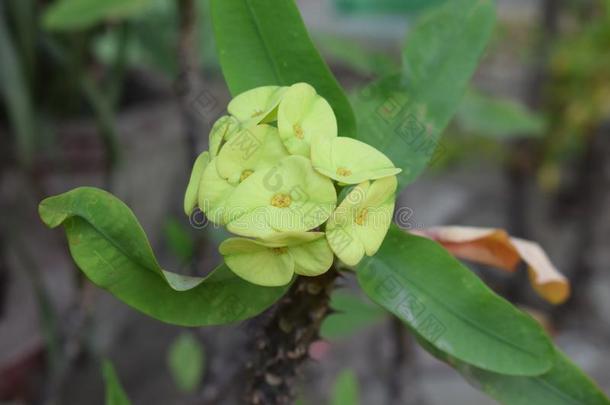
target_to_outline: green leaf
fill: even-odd
[[[346,369],[340,373],[335,382],[332,391],[332,398],[331,405],[357,405],[360,403],[359,396],[359,387],[357,377],[352,370]]]
[[[336,7],[341,11],[346,13],[379,14],[390,14],[395,15],[399,13],[408,14],[417,12],[438,5],[447,0],[334,0]]]
[[[31,163],[33,153],[35,148],[36,120],[31,98],[20,59],[15,50],[11,35],[8,29],[4,3],[0,5],[0,94],[3,98],[11,125],[16,137],[17,152],[21,163],[27,166]]]
[[[315,41],[322,54],[335,63],[345,66],[359,74],[366,76],[370,75],[379,76],[389,74],[396,71],[398,65],[391,56],[386,53],[380,51],[367,48],[350,38],[344,38],[330,34],[320,33],[315,33],[314,36]]]
[[[359,119],[357,138],[381,150],[403,171],[398,177],[400,188],[412,182],[423,170],[431,159],[435,159],[435,151],[439,145],[438,138],[451,119],[462,98],[467,85],[475,70],[492,33],[495,19],[494,0],[453,0],[423,16],[409,34],[403,56],[403,73],[385,77],[364,88],[356,97],[354,108]],[[442,152],[441,144],[436,156]]]
[[[547,371],[553,363],[554,353],[551,343],[542,328],[535,320],[492,292],[483,282],[439,245],[433,241],[405,233],[393,225],[376,256],[364,260],[357,270],[358,280],[362,288],[371,299],[398,317],[435,347],[465,362],[486,370],[512,375],[538,375]]]
[[[168,365],[173,378],[176,384],[180,390],[189,393],[197,389],[201,381],[203,375],[205,358],[203,348],[201,344],[192,333],[184,333],[175,339],[170,348],[168,354]]]
[[[105,382],[105,405],[130,405],[131,403],[123,389],[115,370],[111,362],[107,360],[104,360],[102,366],[102,372]]]
[[[569,359],[565,354],[556,349],[555,360],[551,369],[543,375],[530,377],[524,376],[511,376],[494,373],[477,368],[460,361],[447,354],[432,347],[419,337],[419,341],[425,349],[440,360],[445,362],[454,368],[472,385],[503,404],[510,405],[609,405],[610,401],[597,385],[575,365]]]
[[[387,312],[378,306],[373,304],[367,299],[350,292],[342,290],[336,290],[331,297],[331,307],[335,312],[325,318],[321,326],[320,334],[324,339],[335,340],[346,338],[352,336],[359,331],[367,327],[378,323],[387,317]]]
[[[153,0],[58,0],[51,4],[45,11],[43,18],[43,24],[46,29],[53,30],[82,30],[93,26],[106,20],[115,19],[121,19],[133,16],[145,10],[152,4]]]
[[[546,126],[546,122],[542,117],[531,112],[523,105],[507,99],[495,98],[485,95],[471,88],[465,95],[455,117],[461,130],[479,135],[493,138],[535,137],[542,136]]]
[[[88,187],[82,187],[42,201],[39,207],[39,214],[46,225],[53,228],[63,224],[72,256],[78,266],[94,284],[109,291],[119,299],[136,309],[163,322],[187,326],[198,326],[230,323],[252,317],[266,309],[282,296],[287,288],[264,288],[253,285],[239,278],[223,264],[206,277],[188,277],[162,270],[155,257],[144,232],[131,210],[117,198],[102,190]]]
[[[274,85],[287,86],[299,82],[305,82],[313,86],[331,105],[337,117],[340,136],[354,136],[356,131],[355,118],[347,97],[313,44],[306,29],[294,0],[212,0],[212,19],[219,56],[223,74],[233,96],[259,86]]]

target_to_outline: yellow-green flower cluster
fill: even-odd
[[[298,83],[289,87],[267,86],[250,90],[235,97],[228,105],[228,115],[221,117],[212,128],[209,138],[209,151],[203,152],[196,160],[185,196],[184,209],[189,216],[197,206],[213,223],[224,226],[239,237],[226,239],[219,248],[228,267],[239,276],[253,283],[265,286],[287,285],[295,275],[316,276],[330,270],[335,255],[347,265],[354,266],[366,255],[374,255],[381,244],[390,225],[394,208],[394,196],[397,184],[395,175],[400,172],[386,156],[371,146],[351,138],[338,136],[337,122],[331,106],[307,83]],[[338,205],[337,193],[343,197]]]

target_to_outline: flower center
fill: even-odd
[[[363,225],[367,218],[368,214],[368,210],[367,208],[363,208],[363,209],[359,211],[355,219],[355,223],[359,225]]]
[[[292,200],[290,196],[286,194],[281,193],[277,193],[279,194],[274,195],[271,200],[271,205],[278,208],[288,208],[291,204]]]
[[[271,248],[271,252],[275,254],[276,255],[281,255],[287,252],[288,249],[285,247],[277,247],[275,248]]]
[[[253,170],[245,169],[247,170],[242,171],[240,178],[240,182],[242,182],[252,174],[253,174]]]
[[[294,132],[296,137],[299,139],[303,139],[304,137],[304,132],[302,128],[299,124],[294,124],[293,127]]]
[[[351,175],[352,174],[351,170],[348,169],[344,167],[341,167],[337,168],[336,172],[338,176],[346,177]]]

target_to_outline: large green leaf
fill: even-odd
[[[467,363],[489,371],[513,375],[536,375],[546,372],[554,362],[554,352],[551,343],[540,326],[535,320],[492,292],[483,282],[439,245],[433,241],[405,233],[393,225],[376,256],[364,260],[357,270],[359,283],[370,298],[404,321],[407,325],[436,347]]]
[[[105,405],[132,405],[124,390],[117,375],[115,368],[110,361],[104,359],[102,366],[102,372],[105,383]]]
[[[424,348],[440,360],[445,362],[454,368],[468,381],[474,386],[500,402],[507,405],[609,405],[610,401],[595,383],[575,365],[563,353],[556,349],[555,360],[551,369],[543,375],[535,376],[509,376],[486,371],[467,364],[433,347],[427,342],[418,337],[418,340]]]
[[[462,130],[473,134],[494,138],[536,137],[543,135],[546,125],[544,118],[531,112],[523,105],[507,99],[495,98],[488,96],[471,88],[465,95],[457,111],[456,120]]]
[[[43,23],[45,28],[53,30],[73,30],[86,29],[106,20],[126,18],[137,14],[148,8],[155,0],[57,0],[47,8],[43,17]]]
[[[451,0],[423,17],[409,34],[403,56],[403,73],[383,78],[367,86],[357,96],[353,107],[359,119],[358,139],[370,144],[384,152],[403,171],[399,176],[399,185],[404,186],[414,180],[437,153],[443,153],[438,139],[452,117],[476,68],[491,35],[495,19],[494,0]]]
[[[354,136],[356,132],[355,119],[347,97],[312,43],[294,0],[212,0],[212,18],[221,67],[231,93],[235,95],[255,87],[266,85],[289,85],[299,82],[306,82],[314,86],[319,93],[328,100],[337,116],[340,136]]]
[[[119,299],[143,313],[168,323],[190,326],[224,324],[249,318],[263,311],[283,295],[287,288],[267,288],[253,285],[236,276],[223,264],[205,278],[184,276],[162,270],[155,257],[144,232],[130,209],[114,196],[100,189],[83,187],[43,200],[39,207],[40,216],[48,227],[56,227],[63,224],[66,231],[71,253],[77,265],[93,283],[109,291]]]

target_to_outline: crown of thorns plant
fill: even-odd
[[[338,136],[336,119],[330,104],[307,83],[298,83],[288,87],[266,86],[252,89],[235,97],[228,105],[228,114],[217,120],[209,135],[209,148],[196,159],[185,195],[184,208],[188,216],[198,207],[213,224],[225,226],[232,233],[238,235],[222,242],[219,249],[227,265],[235,274],[252,283],[265,286],[281,286],[289,283],[294,275],[317,276],[331,269],[335,254],[347,266],[356,266],[365,255],[374,256],[383,241],[391,223],[397,185],[396,175],[401,171],[382,153],[366,143],[347,137]]]

